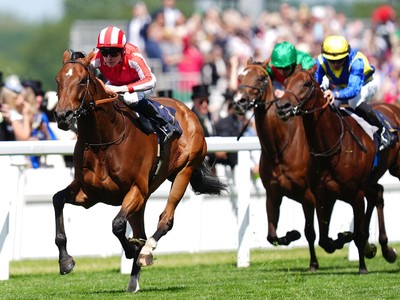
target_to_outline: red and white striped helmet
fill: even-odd
[[[124,32],[124,31],[117,27],[111,26],[110,26],[101,30],[101,31],[98,36],[97,43],[97,48],[102,48],[106,47],[113,48],[124,48],[126,43],[126,36]]]

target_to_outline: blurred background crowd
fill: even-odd
[[[208,101],[202,102],[206,107],[206,114],[214,125],[209,135],[237,135],[249,119],[234,116],[230,102],[237,87],[237,74],[245,65],[249,57],[262,61],[268,59],[275,44],[284,41],[292,42],[297,49],[305,51],[316,57],[320,52],[321,44],[325,37],[332,34],[345,36],[352,47],[360,49],[375,67],[380,88],[373,101],[379,101],[400,104],[400,33],[395,9],[389,4],[378,5],[368,20],[350,19],[342,12],[338,12],[331,6],[326,5],[316,6],[281,4],[276,11],[262,11],[257,19],[243,14],[238,10],[230,8],[222,10],[217,7],[210,7],[202,13],[185,14],[176,7],[175,0],[161,0],[159,9],[150,12],[145,2],[135,2],[132,7],[132,18],[124,23],[128,41],[138,46],[151,65],[160,66],[160,70],[156,71],[159,89],[156,93],[170,92],[174,97],[193,108],[196,101],[193,92],[197,85],[206,85]],[[22,74],[15,74],[1,79],[0,116],[1,125],[0,140],[43,140],[75,138],[73,132],[66,134],[58,131],[53,120],[52,112],[57,102],[57,94],[53,91],[43,91],[40,78],[27,78]],[[185,78],[185,83],[172,86],[165,85],[167,75],[177,78]],[[31,167],[39,167],[44,162],[37,158],[30,158]],[[228,118],[235,125],[223,126],[215,124]],[[255,135],[250,125],[247,135]],[[236,129],[228,132],[222,128]],[[236,161],[226,163],[234,166]],[[91,42],[94,48],[96,39]]]

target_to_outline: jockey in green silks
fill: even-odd
[[[289,42],[286,41],[276,44],[272,52],[270,61],[267,66],[267,70],[273,82],[275,88],[279,90],[283,90],[284,80],[288,77],[293,74],[296,65],[300,64],[303,69],[307,70],[314,66],[315,62],[311,55],[303,51],[297,50],[293,44]],[[277,93],[277,96],[282,93]]]

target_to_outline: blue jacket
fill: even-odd
[[[345,101],[353,98],[359,94],[363,85],[364,85],[371,80],[375,70],[374,66],[370,65],[367,59],[363,53],[355,49],[351,49],[348,57],[345,61],[341,69],[337,71],[331,69],[327,60],[326,60],[321,53],[316,59],[317,69],[314,76],[320,85],[325,74],[328,77],[330,85],[335,85],[338,89],[334,94],[336,100],[340,100]]]

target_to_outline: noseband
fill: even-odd
[[[269,106],[265,109],[267,110],[270,108],[273,103],[277,101],[276,99],[266,102],[268,101],[262,101],[262,97],[264,94],[268,86],[267,80],[263,80],[262,85],[263,86],[259,87],[251,85],[239,85],[238,89],[245,89],[247,88],[257,90],[258,92],[257,96],[252,100],[249,100],[247,105],[246,110],[248,110],[252,108],[264,107],[268,102]],[[258,68],[264,72],[267,79],[269,76],[268,72],[261,66],[259,65],[250,65],[245,68],[245,70]],[[248,94],[247,91],[246,94]]]

